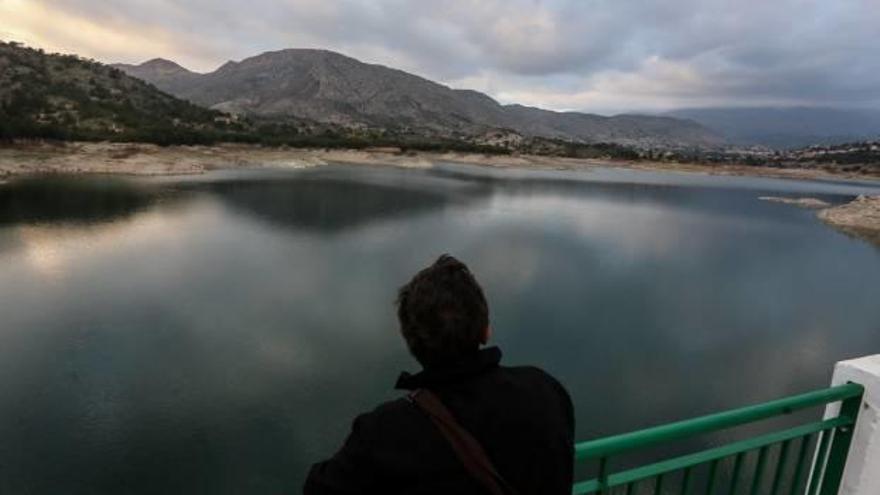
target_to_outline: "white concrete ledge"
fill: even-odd
[[[839,494],[844,495],[880,495],[880,354],[839,362],[835,366],[832,382],[833,386],[844,384],[848,382],[858,383],[865,387],[863,402],[854,431]],[[825,418],[838,416],[840,403],[829,405],[826,409]]]

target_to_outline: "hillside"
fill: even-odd
[[[462,98],[448,88],[403,72],[361,63],[353,59],[322,50],[287,50],[265,54],[238,62],[228,62],[212,73],[194,77],[169,77],[159,64],[143,64],[132,69],[118,66],[162,89],[198,104],[237,113],[274,117],[293,116],[319,121],[354,126],[409,128],[438,132],[454,128],[470,134],[483,127],[473,123],[498,103],[471,98]]]
[[[166,92],[174,93],[178,92],[197,79],[200,75],[190,71],[175,63],[161,58],[156,58],[138,65],[118,64],[114,64],[113,67],[117,68],[134,77],[144,80],[148,80],[153,84],[163,88]]]
[[[14,43],[0,43],[0,138],[33,137],[68,139],[162,142],[196,142],[236,135],[242,126],[220,112],[203,108],[162,92],[144,81],[127,75],[118,69],[70,55],[49,54]]]
[[[638,115],[618,115],[610,117],[576,112],[557,112],[519,105],[509,105],[504,107],[515,128],[526,135],[579,141],[613,143],[651,149],[679,146],[711,147],[721,144],[722,140],[697,123],[689,120],[658,116]]]
[[[732,144],[745,145],[760,145],[780,149],[788,149],[816,145],[833,145],[868,139],[876,139],[880,134],[880,111],[810,107],[777,108],[763,107],[751,108],[717,108],[685,109],[668,112],[669,116],[691,119],[721,134]]]
[[[608,142],[643,147],[707,147],[722,144],[719,136],[694,122],[676,118],[633,115],[609,117],[572,112],[562,113],[515,105],[503,106],[485,94],[469,90],[457,90],[406,72],[374,64],[367,64],[346,56],[326,50],[290,49],[266,53],[237,62],[228,62],[212,73],[200,74],[191,72],[170,61],[154,60],[137,66],[121,65],[115,66],[133,76],[141,78],[172,94],[204,106],[232,113],[265,117],[295,117],[352,128],[374,128],[448,138],[470,137],[495,129],[508,129],[523,136],[566,140],[583,143]]]

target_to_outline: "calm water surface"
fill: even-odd
[[[391,389],[399,370],[416,368],[397,334],[392,303],[397,286],[437,255],[449,251],[469,263],[490,296],[495,334],[509,364],[534,363],[554,373],[570,390],[576,405],[580,440],[825,386],[835,360],[880,352],[880,250],[822,225],[812,211],[757,200],[761,195],[808,195],[839,203],[879,188],[857,183],[822,183],[609,170],[574,172],[491,171],[448,165],[429,170],[334,166],[284,171],[219,172],[188,179],[50,178],[19,181],[0,186],[0,493],[175,493],[266,494],[298,492],[309,464],[331,454],[343,439],[355,414],[397,394]]]

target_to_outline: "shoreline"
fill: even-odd
[[[803,180],[859,181],[880,183],[880,177],[838,173],[812,169],[784,169],[739,165],[703,165],[660,162],[583,159],[529,155],[490,155],[450,152],[401,152],[395,149],[326,149],[272,148],[253,145],[231,144],[204,146],[161,146],[136,143],[102,143],[70,142],[66,143],[31,143],[0,146],[0,185],[15,177],[46,174],[107,174],[153,176],[198,175],[214,170],[253,168],[304,168],[334,163],[394,166],[408,168],[428,168],[437,162],[448,162],[494,168],[553,170],[588,170],[599,168],[618,168],[659,172],[672,172],[726,176],[743,176]],[[880,196],[860,197],[847,204],[833,207],[811,198],[786,198],[764,197],[759,199],[818,209],[817,216],[828,225],[880,247]]]
[[[0,146],[0,181],[21,175],[54,174],[192,175],[214,170],[263,167],[298,168],[336,163],[398,166],[410,168],[426,168],[439,161],[500,168],[526,168],[548,170],[587,170],[600,167],[653,171],[679,172],[726,176],[745,176],[805,180],[855,180],[880,183],[880,177],[805,168],[779,168],[725,164],[689,164],[669,162],[571,158],[534,155],[488,155],[473,153],[416,151],[402,153],[394,148],[336,149],[275,148],[243,144],[225,144],[205,146],[166,146],[137,143],[66,142],[62,143],[19,143]]]
[[[760,196],[759,200],[808,209],[816,210],[816,217],[829,226],[847,235],[870,243],[880,248],[880,196],[872,196],[860,195],[850,202],[834,206],[825,201],[810,197],[804,197],[794,198],[790,197]]]
[[[867,241],[880,249],[880,196],[860,196],[846,204],[820,210],[817,215],[825,223],[850,236]]]

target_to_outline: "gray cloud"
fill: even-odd
[[[448,0],[440,3],[393,0],[250,0],[246,2],[227,0],[152,1],[124,0],[5,0],[0,3],[0,32],[26,37],[25,41],[76,52],[103,60],[134,62],[157,56],[169,57],[198,70],[210,70],[229,59],[240,59],[263,51],[291,47],[321,47],[340,51],[363,60],[397,67],[456,86],[487,91],[498,99],[555,108],[597,111],[656,110],[684,106],[735,105],[831,105],[880,107],[880,58],[875,53],[880,37],[880,0],[844,0],[831,2],[790,0],[763,1],[661,0],[626,2],[603,0]],[[26,16],[38,4],[44,15]]]

